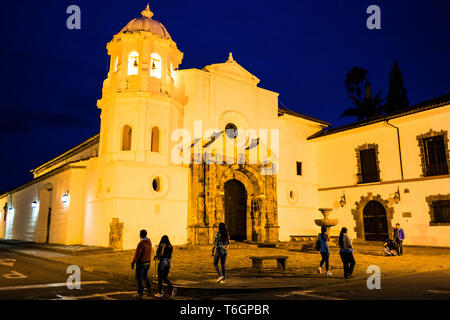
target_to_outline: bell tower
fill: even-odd
[[[165,234],[171,234],[172,243],[185,243],[186,237],[188,169],[171,161],[171,152],[176,143],[169,138],[174,130],[183,127],[184,106],[175,95],[176,80],[176,72],[184,56],[161,22],[153,18],[154,14],[147,5],[139,17],[132,20],[107,44],[107,51],[110,58],[110,69],[103,83],[102,96],[97,105],[101,112],[101,121],[99,155],[89,176],[88,197],[85,222],[87,238],[86,243],[101,243],[106,246],[120,243],[123,248],[135,248],[136,236],[141,229],[147,229],[151,238],[156,240]],[[88,232],[92,227],[96,232]]]
[[[154,15],[148,4],[139,17],[132,20],[107,44],[107,51],[110,58],[110,67],[107,77],[103,82],[102,97],[96,104],[101,111],[101,121],[99,162],[116,160],[167,163],[169,154],[169,133],[181,121],[180,106],[174,97],[175,87],[175,72],[182,61],[183,55],[161,22],[152,18]]]

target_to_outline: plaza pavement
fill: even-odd
[[[381,254],[382,248],[381,243],[354,243],[354,254],[356,262],[353,279],[344,280],[342,265],[337,246],[331,247],[330,263],[332,275],[318,274],[317,269],[321,256],[316,252],[301,252],[299,246],[286,247],[286,243],[279,245],[285,248],[261,248],[256,245],[244,244],[232,244],[228,250],[227,264],[227,284],[216,284],[217,275],[212,264],[211,246],[190,247],[182,246],[174,248],[169,278],[175,286],[179,288],[180,292],[187,292],[192,290],[209,292],[218,290],[223,293],[236,292],[251,292],[257,290],[271,290],[285,288],[309,289],[329,286],[333,287],[342,285],[348,282],[365,280],[369,276],[366,272],[368,266],[375,265],[380,267],[383,279],[419,272],[434,271],[448,269],[450,265],[450,248],[418,247],[404,247],[404,255],[399,257],[386,257]],[[79,246],[67,246],[51,245],[17,242],[11,245],[12,241],[1,241],[0,248],[6,248],[2,243],[7,245],[7,249],[22,254],[29,255],[56,262],[72,265],[77,265],[87,271],[105,273],[121,279],[134,280],[134,272],[129,267],[135,250],[125,250],[115,251],[106,248]],[[250,257],[260,255],[283,255],[288,256],[286,272],[277,270],[275,260],[264,261],[264,273],[257,273],[252,271]],[[155,281],[155,265],[152,261],[150,272]]]

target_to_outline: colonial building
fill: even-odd
[[[97,106],[101,109],[100,133],[33,170],[34,180],[0,196],[0,237],[53,243],[110,246],[117,248],[131,248],[135,246],[139,230],[145,227],[154,240],[168,234],[174,244],[195,243],[210,243],[219,222],[225,221],[233,240],[260,242],[290,241],[291,237],[316,234],[318,229],[313,220],[321,218],[318,208],[332,208],[332,217],[340,221],[331,231],[334,235],[345,225],[353,238],[369,240],[384,240],[398,221],[406,231],[406,244],[450,246],[450,188],[448,134],[450,119],[450,95],[422,103],[407,111],[335,128],[323,121],[280,107],[277,93],[258,87],[259,79],[243,68],[230,54],[228,60],[199,69],[178,69],[184,56],[165,28],[147,7],[139,17],[129,22],[106,46],[112,63]]]

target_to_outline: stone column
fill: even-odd
[[[276,182],[276,175],[265,175],[264,178],[265,188],[266,202],[267,218],[264,228],[265,230],[265,235],[264,242],[279,242],[279,230],[277,212],[277,205]]]

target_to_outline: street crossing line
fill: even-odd
[[[450,294],[450,291],[444,290],[428,290],[428,292],[438,294]]]
[[[4,287],[0,287],[0,291],[10,291],[15,290],[34,289],[42,288],[63,287],[67,287],[67,283],[65,282],[63,283],[58,283],[44,284],[32,285],[16,286]],[[83,281],[81,282],[76,282],[72,284],[75,285],[79,285],[77,284],[83,285],[104,284],[108,284],[108,282],[106,281]]]
[[[293,291],[288,294],[277,295],[277,296],[285,298],[291,295],[301,295],[309,297],[314,298],[325,300],[346,300],[346,299],[334,297],[324,296],[318,295],[311,293],[314,291]]]
[[[113,295],[119,295],[130,294],[134,294],[137,292],[135,291],[117,291],[119,292],[100,293],[83,296],[64,296],[58,295],[59,299],[52,299],[55,300],[76,300],[85,299],[98,298],[102,298],[105,300],[117,300],[108,296]]]

